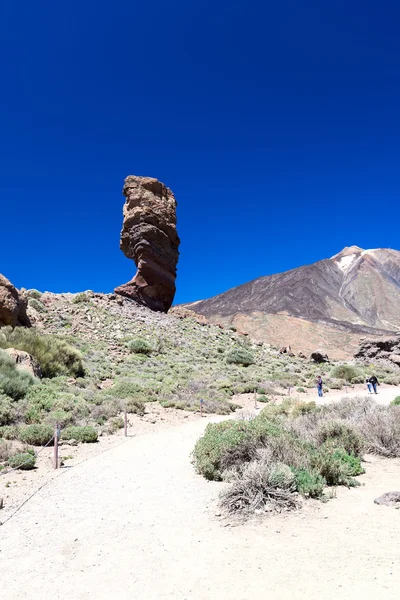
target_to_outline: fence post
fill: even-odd
[[[200,412],[202,418],[203,416],[203,399],[200,399]]]
[[[124,414],[124,436],[127,437],[128,424],[127,415],[127,410],[125,407]]]
[[[257,392],[255,388],[254,393],[254,406],[256,410],[257,408]]]
[[[58,469],[59,467],[58,445],[59,428],[58,424],[55,425],[54,440],[54,469]]]

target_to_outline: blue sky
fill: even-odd
[[[155,176],[171,187],[177,198],[181,254],[178,270],[176,303],[210,296],[259,276],[278,272],[333,255],[346,245],[399,248],[400,188],[400,7],[393,1],[308,1],[201,1],[69,0],[68,4],[49,0],[5,2],[0,8],[1,93],[0,98],[0,192],[1,202],[0,271],[16,285],[60,292],[88,289],[107,292],[134,276],[135,266],[119,251],[119,234],[122,222],[122,182],[128,174]]]

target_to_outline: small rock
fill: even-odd
[[[379,497],[374,500],[374,503],[379,504],[377,505],[394,506],[397,508],[400,508],[400,492],[396,491],[392,492],[390,492],[386,493]]]

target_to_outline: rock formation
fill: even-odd
[[[132,299],[146,306],[155,311],[167,312],[172,304],[176,290],[175,283],[180,241],[176,229],[176,208],[177,204],[172,191],[157,179],[146,177],[129,176],[125,180],[123,192],[126,198],[124,209],[124,217],[120,247],[127,257],[134,260],[138,269],[134,278],[129,282],[116,288],[115,293]]]
[[[12,348],[8,348],[4,350],[12,359],[15,363],[17,369],[21,370],[26,371],[35,377],[40,378],[42,377],[42,372],[39,364],[35,358],[27,352],[19,350]]]
[[[0,325],[10,325],[13,327],[20,325],[29,326],[30,323],[26,313],[27,305],[27,300],[12,284],[7,278],[0,274]]]
[[[354,356],[355,358],[369,360],[373,359],[376,360],[387,360],[400,367],[400,334],[398,334],[390,337],[378,339],[361,339],[359,347]]]

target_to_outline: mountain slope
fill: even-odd
[[[334,338],[338,331],[356,335],[358,340],[359,334],[381,335],[400,330],[400,252],[388,249],[363,250],[356,246],[350,246],[331,258],[285,272],[256,279],[209,299],[188,304],[188,308],[207,317],[210,321],[236,324],[243,330],[260,339],[274,343],[288,343],[299,349],[307,349],[311,339],[325,343],[324,336]],[[352,338],[339,337],[331,344],[335,347],[352,342]],[[308,339],[301,340],[301,335],[307,335]],[[273,336],[271,328],[277,330]]]

